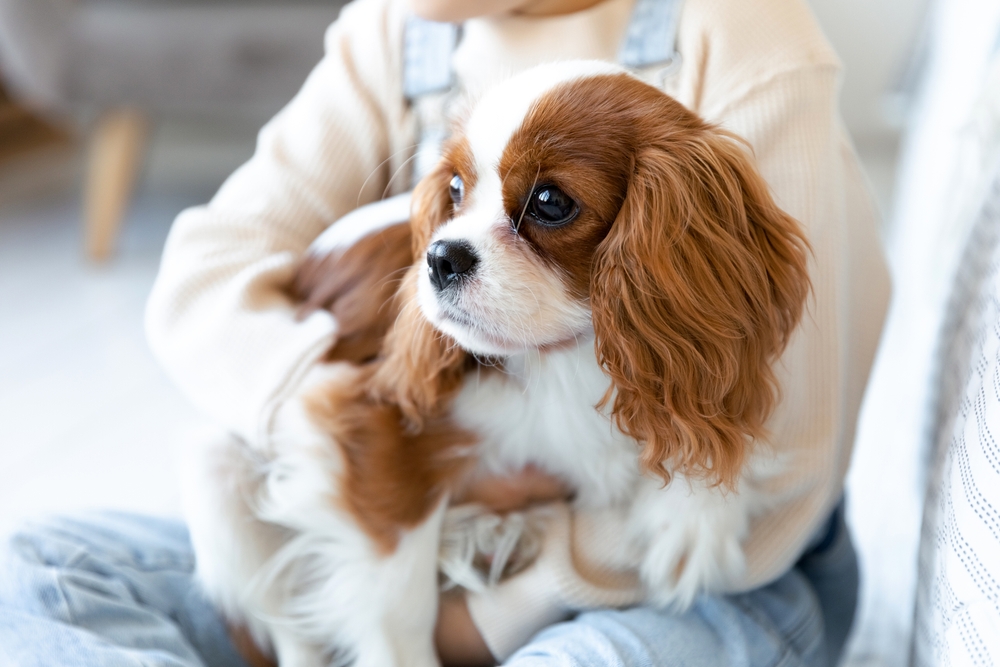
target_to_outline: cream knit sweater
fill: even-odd
[[[405,189],[405,163],[414,146],[414,120],[401,94],[401,47],[405,8],[400,0],[358,0],[347,7],[327,34],[326,55],[288,106],[261,130],[256,155],[232,176],[208,205],[183,212],[172,229],[146,315],[149,344],[171,377],[200,409],[250,442],[266,447],[274,413],[337,337],[338,324],[328,313],[317,313],[300,323],[282,290],[305,248],[327,227],[358,206]],[[876,214],[838,113],[839,63],[802,0],[685,0],[676,42],[683,64],[666,83],[667,92],[704,117],[748,139],[780,205],[805,225],[813,248],[813,296],[807,316],[780,363],[783,399],[770,424],[772,447],[789,462],[788,472],[772,482],[781,503],[755,523],[746,545],[748,568],[741,590],[767,583],[789,569],[839,497],[850,456],[857,414],[888,298],[888,281],[876,232]],[[494,590],[468,598],[473,618],[496,657],[504,659],[540,628],[585,608],[628,605],[641,599],[633,573],[623,564],[611,563],[601,548],[616,541],[616,521],[573,517],[568,507],[558,506],[540,561]],[[471,91],[542,61],[571,58],[615,59],[634,0],[607,0],[577,14],[547,18],[506,17],[469,20],[453,63],[461,84]]]

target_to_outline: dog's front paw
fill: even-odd
[[[530,512],[514,512],[499,516],[478,505],[461,505],[448,509],[443,526],[438,565],[444,577],[443,588],[459,587],[474,591],[480,591],[522,571],[534,562],[541,550],[544,527],[542,517]]]

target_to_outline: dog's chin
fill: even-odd
[[[474,355],[484,357],[506,357],[526,351],[527,347],[523,345],[517,345],[501,339],[486,336],[476,330],[446,316],[431,321],[435,328],[454,339],[463,349]]]
[[[420,298],[421,311],[434,328],[452,338],[461,348],[474,355],[484,357],[507,357],[528,351],[536,346],[520,341],[512,341],[482,331],[475,323],[474,319],[454,306],[440,304],[436,298]]]
[[[471,323],[471,319],[452,307],[446,309],[436,304],[431,309],[421,302],[421,309],[428,321],[439,331],[454,339],[460,347],[473,355],[487,357],[505,357],[524,351],[524,347],[511,344],[504,340],[483,334]]]
[[[508,338],[484,331],[474,324],[471,318],[455,309],[438,307],[432,314],[423,309],[424,314],[436,329],[452,338],[462,349],[476,356],[483,357],[506,358],[534,351],[550,350],[573,346],[579,343],[582,338],[589,340],[588,332],[569,333],[566,337],[550,340],[529,340]]]
[[[550,330],[548,336],[506,336],[502,324],[492,322],[481,313],[469,313],[462,307],[446,300],[440,300],[427,280],[418,286],[418,302],[422,313],[434,328],[452,338],[461,348],[474,355],[485,357],[508,357],[534,351],[561,347],[574,344],[591,331],[588,325],[556,334]],[[536,334],[545,330],[545,326],[526,326],[526,331]],[[589,326],[589,314],[584,320]]]

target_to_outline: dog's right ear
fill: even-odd
[[[419,182],[413,192],[411,207],[411,222],[412,244],[415,263],[422,264],[431,238],[435,230],[443,224],[452,216],[454,205],[450,195],[449,184],[454,174],[453,169],[447,161],[442,160],[432,171]]]
[[[448,186],[455,172],[447,161],[442,161],[433,171],[421,180],[414,191],[411,210],[411,225],[414,261],[404,278],[396,296],[399,314],[383,345],[382,360],[374,376],[372,385],[378,398],[398,405],[413,430],[420,431],[426,417],[436,414],[441,406],[441,400],[459,386],[468,357],[454,340],[434,328],[423,314],[417,302],[417,284],[420,273],[426,270],[426,252],[434,231],[451,217],[454,208]]]

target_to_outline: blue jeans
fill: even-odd
[[[77,518],[55,518],[27,525],[9,539],[0,569],[0,665],[15,667],[247,667],[230,642],[222,620],[200,593],[193,576],[194,557],[184,526],[177,521],[110,513]],[[838,514],[815,548],[797,567],[769,586],[742,595],[701,597],[687,613],[679,615],[648,608],[591,612],[544,630],[507,662],[514,667],[567,666],[637,667],[659,665],[710,666],[833,666],[853,616],[857,582],[856,564],[849,537]]]

